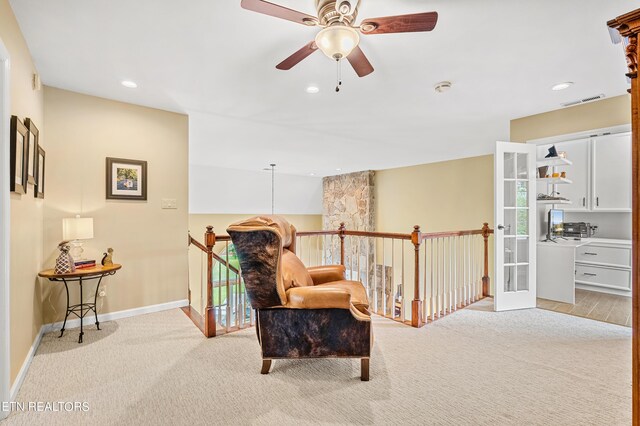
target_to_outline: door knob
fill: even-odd
[[[503,230],[506,228],[502,225],[498,225],[497,228],[499,230]]]

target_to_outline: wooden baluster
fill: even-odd
[[[387,313],[387,299],[386,290],[387,284],[386,280],[387,278],[385,265],[386,265],[385,241],[386,239],[382,238],[382,295],[382,315],[386,317]]]
[[[345,224],[346,223],[342,222],[338,230],[339,234],[338,233],[340,240],[340,263],[341,265],[345,265],[345,242],[344,244],[345,236],[345,230],[346,232]]]
[[[225,324],[227,333],[229,332],[231,320],[231,314],[232,292],[229,278],[229,270],[227,267],[225,276],[226,278],[226,317]],[[228,242],[225,242],[225,255],[226,265],[230,264],[229,263],[228,258]]]
[[[374,281],[373,285],[374,307],[374,311],[375,313],[378,309],[379,304],[378,295],[378,291],[377,270],[378,270],[377,266],[377,241],[375,237],[374,239],[374,266],[373,277]]]
[[[431,320],[434,321],[435,319],[436,300],[435,297],[435,285],[434,285],[436,277],[435,276],[435,267],[434,252],[435,254],[434,248],[435,242],[433,238],[430,241],[431,252],[430,250],[431,257],[430,255],[430,286],[431,290],[430,297],[431,307],[430,305],[431,315]]]
[[[453,247],[454,239],[451,237],[449,237],[449,269],[448,296],[449,300],[448,301],[448,305],[449,313],[453,312],[455,304],[453,295],[454,281],[454,264]]]
[[[484,245],[484,268],[482,280],[483,286],[483,297],[487,297],[490,296],[490,289],[489,266],[489,252],[488,241],[490,233],[489,223],[484,223],[482,230],[482,233]]]
[[[442,299],[443,303],[442,308],[442,313],[444,317],[447,313],[448,302],[447,297],[448,270],[448,258],[447,254],[448,250],[448,238],[443,238],[442,251],[443,249],[442,258],[442,267],[443,271],[442,288]]]
[[[204,323],[205,332],[204,334],[208,337],[215,337],[216,333],[216,329],[215,312],[212,305],[213,301],[213,258],[212,254],[215,243],[215,234],[213,231],[213,226],[207,226],[204,238],[205,238],[205,243],[207,250],[207,296],[206,309],[204,317],[205,325]]]
[[[444,264],[444,238],[440,238],[438,245],[438,294],[438,319],[443,315],[444,301]]]
[[[401,240],[401,269],[402,267],[401,276],[401,293],[400,304],[401,302],[400,309],[400,318],[401,322],[405,323],[405,308],[404,310],[406,296],[405,283],[405,246],[404,241]],[[424,318],[424,314],[420,315]]]
[[[428,263],[427,242],[425,242],[424,247],[423,275],[423,296],[425,303],[423,303],[423,317],[425,322],[427,322],[429,315],[428,308],[429,304],[427,296],[428,292],[427,281],[428,267]]]
[[[356,250],[357,256],[357,271],[358,281],[362,282],[361,275],[361,266],[360,262],[361,254],[361,244],[362,240],[361,237],[357,237],[357,246]]]
[[[454,237],[454,250],[453,248],[454,264],[453,270],[454,276],[454,282],[453,291],[454,299],[453,310],[456,311],[458,307],[459,294],[458,293],[458,253],[458,245],[459,237]]]
[[[414,230],[411,235],[411,241],[414,246],[414,261],[415,265],[414,276],[414,298],[412,302],[412,327],[421,327],[424,325],[422,315],[422,300],[420,300],[420,292],[419,283],[420,272],[419,259],[420,247],[422,240],[422,234],[420,230],[420,226],[415,225]]]
[[[391,314],[391,318],[395,320],[395,314],[396,292],[396,278],[397,272],[395,266],[395,239],[391,238],[391,269],[392,273],[391,278],[390,288],[391,300],[391,308],[390,306]]]

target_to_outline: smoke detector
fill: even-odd
[[[441,93],[445,92],[451,89],[452,85],[452,83],[448,81],[444,81],[437,83],[434,88],[436,92]]]

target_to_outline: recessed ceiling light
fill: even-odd
[[[120,83],[125,87],[130,88],[136,88],[138,87],[137,83],[134,82],[129,80],[125,80]]]
[[[311,85],[306,88],[306,92],[310,94],[315,94],[319,93],[320,90],[318,86],[312,85]]]
[[[339,168],[336,168],[336,171],[340,171],[343,169]]]
[[[310,173],[310,176],[315,176],[315,173]]]
[[[554,85],[552,88],[553,91],[558,91],[563,90],[568,88],[575,83],[571,82],[564,82]]]

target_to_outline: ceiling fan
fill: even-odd
[[[315,0],[317,12],[317,17],[313,16],[278,5],[262,0],[241,0],[241,6],[245,9],[291,21],[308,26],[316,26],[324,28],[316,35],[315,40],[310,42],[275,67],[281,70],[289,70],[313,53],[319,49],[328,57],[338,62],[346,58],[360,78],[366,76],[375,70],[359,46],[361,33],[365,35],[430,31],[435,28],[438,17],[437,12],[431,12],[366,19],[359,25],[354,25],[358,13],[361,0]]]

